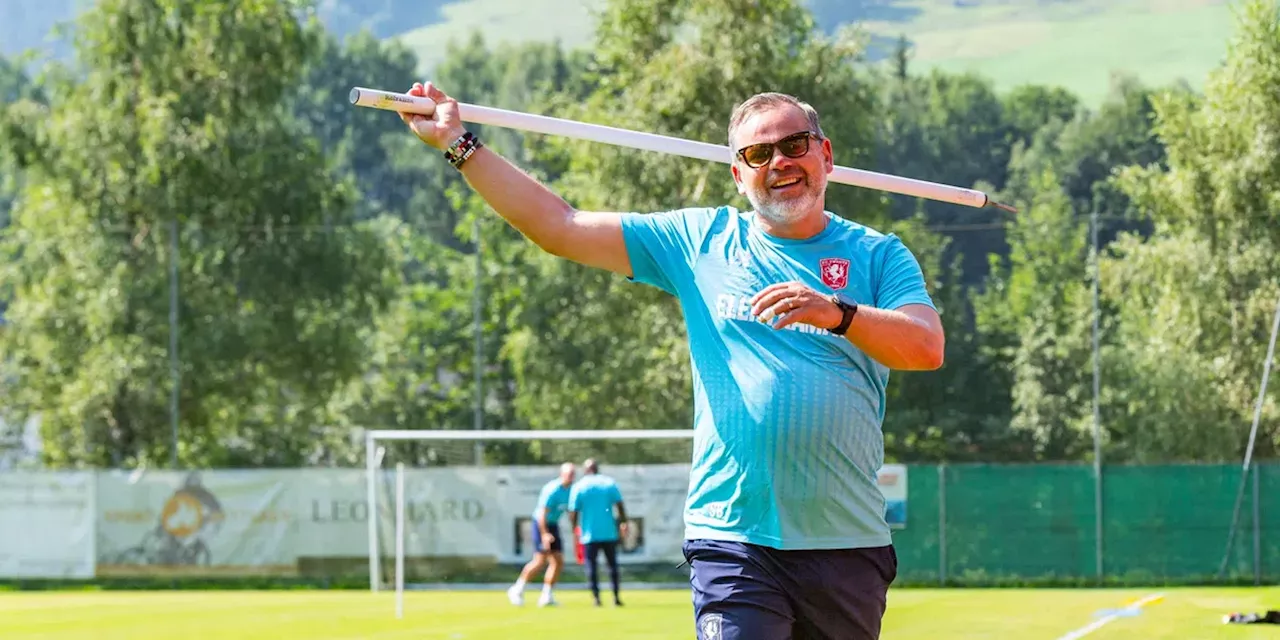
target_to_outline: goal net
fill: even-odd
[[[560,464],[573,462],[581,479],[583,462],[590,457],[600,463],[600,472],[617,480],[630,526],[618,552],[624,580],[633,583],[669,582],[687,587],[687,573],[682,572],[683,508],[688,486],[692,444],[692,430],[414,431],[370,431],[366,433],[366,477],[368,525],[370,586],[372,590],[425,588],[432,586],[473,587],[512,583],[531,556],[532,519],[541,488],[558,477]],[[560,521],[566,560],[560,583],[570,587],[583,576],[567,516]]]

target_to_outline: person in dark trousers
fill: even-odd
[[[749,96],[727,115],[728,178],[749,204],[664,205],[663,211],[580,210],[487,146],[463,125],[462,105],[430,83],[413,85],[408,94],[430,98],[438,105],[431,117],[400,113],[413,134],[439,152],[498,215],[546,253],[590,267],[606,270],[677,298],[687,331],[694,401],[694,437],[685,513],[684,558],[689,564],[697,640],[874,640],[879,638],[889,590],[899,566],[876,474],[884,462],[884,423],[890,372],[940,369],[945,358],[945,333],[918,260],[901,238],[855,221],[860,211],[830,212],[826,195],[835,153],[815,108],[794,96],[770,91]]]
[[[622,606],[617,551],[620,539],[626,535],[626,515],[621,494],[614,478],[599,473],[598,463],[592,458],[584,462],[584,476],[573,487],[570,493],[568,509],[572,525],[581,529],[580,543],[584,546],[584,556],[588,579],[596,606],[600,606],[598,557],[602,552],[609,568],[615,606]]]
[[[508,598],[513,605],[519,606],[523,605],[523,591],[526,585],[544,565],[549,565],[545,574],[543,590],[538,603],[540,607],[556,605],[553,591],[563,567],[563,542],[558,523],[567,506],[570,489],[575,477],[576,471],[572,462],[565,462],[560,467],[559,476],[547,482],[541,489],[531,524],[531,538],[533,546],[533,557],[523,568],[518,579],[508,590]]]

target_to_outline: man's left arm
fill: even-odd
[[[891,369],[900,370],[934,370],[941,367],[944,360],[945,336],[939,315],[933,308],[925,304],[913,303],[890,310],[859,305],[844,337],[869,356]],[[831,303],[834,310],[834,322],[827,329],[838,325],[842,317],[840,309]]]
[[[896,235],[887,235],[880,245],[879,267],[874,289],[874,300],[870,309],[858,308],[844,336],[864,352],[891,369],[906,370],[936,370],[942,366],[945,358],[945,334],[939,315],[929,294],[922,270],[917,259]]]
[[[845,338],[873,359],[894,370],[935,370],[943,365],[945,350],[945,333],[939,316],[927,292],[921,268],[913,255],[896,237],[890,236],[886,242],[878,280],[874,287],[875,300],[867,304],[860,303],[844,334]],[[843,312],[828,294],[820,293],[799,282],[790,282],[770,286],[756,294],[752,301],[752,314],[766,322],[777,320],[772,326],[777,329],[799,322],[830,330],[842,324]]]

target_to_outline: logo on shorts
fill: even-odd
[[[698,621],[699,635],[699,640],[723,640],[722,629],[723,631],[723,614],[715,613],[704,614]]]
[[[841,289],[847,286],[850,260],[841,258],[825,258],[820,260],[820,268],[821,278],[824,284],[833,289]]]

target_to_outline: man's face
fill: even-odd
[[[821,211],[828,175],[834,168],[829,140],[807,139],[807,151],[799,157],[790,157],[777,147],[772,150],[772,156],[759,167],[749,166],[737,152],[747,146],[760,143],[775,143],[810,130],[808,119],[800,108],[784,104],[755,113],[744,120],[734,134],[734,159],[732,171],[739,193],[745,195],[759,214],[774,224],[793,223],[816,211]],[[795,139],[795,151],[804,148],[805,142],[803,137]]]

